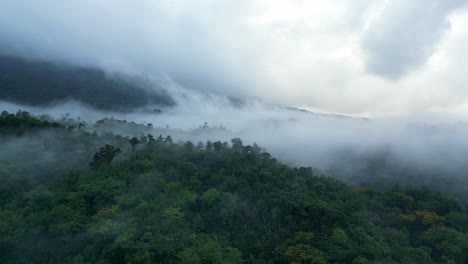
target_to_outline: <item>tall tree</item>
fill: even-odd
[[[120,148],[115,148],[114,146],[106,144],[105,146],[100,148],[99,151],[94,154],[93,159],[90,163],[90,167],[93,169],[96,169],[103,165],[110,165],[115,156],[121,152]]]

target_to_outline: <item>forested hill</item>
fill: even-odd
[[[238,138],[229,142],[174,142],[170,135],[154,135],[150,133],[131,138],[109,133],[93,132],[91,126],[83,123],[67,124],[33,116],[25,111],[14,114],[3,112],[0,116],[0,227],[0,263],[123,263],[355,263],[468,263],[468,214],[456,201],[426,189],[397,186],[387,190],[379,190],[369,187],[351,187],[309,168],[286,166],[256,145],[246,145]]]
[[[4,100],[24,104],[38,106],[44,106],[71,99],[82,102],[100,110],[124,111],[147,106],[148,104],[164,106],[174,105],[173,101],[163,90],[148,89],[143,81],[120,76],[109,76],[103,70],[38,61],[32,61],[16,57],[0,55],[0,100]]]

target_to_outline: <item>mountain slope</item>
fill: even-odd
[[[56,124],[51,120],[39,119],[25,112],[14,114],[3,112],[0,116],[0,144],[5,147],[0,149],[0,263],[11,263],[253,263],[275,264],[290,263],[425,263],[468,263],[468,214],[456,201],[425,189],[394,187],[385,191],[367,187],[351,187],[309,168],[286,166],[255,145],[245,145],[237,137],[229,143],[219,141],[194,144],[188,141],[175,143],[171,136],[161,137],[149,134],[133,139],[108,133],[88,133],[84,124],[69,126]],[[133,123],[120,122],[122,126],[137,126]]]
[[[37,61],[32,61],[10,56],[0,55],[0,100],[36,106],[43,106],[66,100],[75,100],[89,105],[97,109],[104,110],[124,111],[149,105],[171,106],[175,103],[164,91],[147,88],[143,82],[134,79],[130,80],[121,76],[109,76],[103,70]]]

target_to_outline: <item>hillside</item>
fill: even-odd
[[[26,112],[11,114],[5,112],[0,115],[0,143],[4,146],[0,153],[0,263],[425,263],[466,263],[468,259],[468,213],[462,209],[456,201],[429,190],[396,186],[382,191],[368,187],[350,187],[311,168],[286,166],[256,145],[245,145],[237,138],[229,142],[176,142],[168,135],[159,136],[148,134],[132,138],[109,133],[94,132],[93,124],[73,123],[68,119],[67,125],[45,117],[37,118]],[[122,126],[135,125],[121,122]]]
[[[101,110],[125,111],[149,105],[171,106],[175,103],[163,90],[151,88],[141,80],[132,79],[122,76],[111,76],[98,69],[36,61],[32,61],[16,57],[0,55],[0,100],[10,101],[22,104],[37,106],[45,106],[68,100],[75,100]]]

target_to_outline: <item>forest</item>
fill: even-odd
[[[168,134],[151,134],[152,124],[143,125],[125,121],[116,121],[124,130],[136,126],[147,133],[131,136],[111,132],[100,129],[108,120],[89,123],[67,118],[54,119],[25,112],[10,113],[3,111],[0,118],[0,263],[119,263],[132,264],[155,263],[396,263],[468,263],[468,214],[461,201],[426,188],[396,185],[385,187],[370,185],[348,185],[313,168],[290,166],[278,160],[257,144],[247,145],[238,137],[230,142],[212,141],[201,142],[176,141]]]
[[[175,104],[172,98],[161,89],[148,88],[148,81],[140,78],[123,74],[112,74],[96,68],[71,65],[63,63],[38,60],[30,60],[19,57],[0,54],[0,84],[2,88],[0,99],[17,103],[38,106],[47,106],[69,100],[74,100],[99,110],[128,111],[137,108],[143,108],[149,104],[169,107]]]

